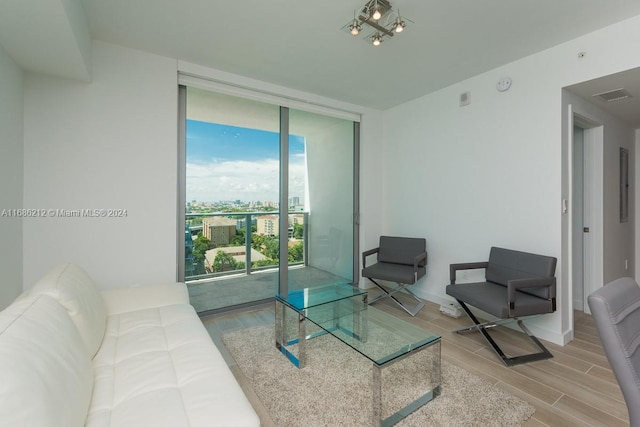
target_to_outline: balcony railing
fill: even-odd
[[[232,275],[244,274],[249,275],[255,272],[278,268],[279,261],[277,257],[266,257],[267,263],[262,260],[252,260],[252,249],[264,256],[265,247],[256,248],[252,247],[254,233],[266,242],[273,241],[277,243],[280,233],[277,235],[269,234],[270,229],[263,230],[252,233],[253,226],[257,224],[259,217],[274,216],[279,218],[280,213],[275,212],[187,213],[185,217],[185,281],[192,282],[206,280]],[[219,233],[209,249],[221,249],[238,246],[230,244],[234,236],[229,233],[224,233],[223,229],[231,227],[231,224],[223,225],[211,224],[211,232],[203,230],[203,223],[196,220],[200,218],[215,218],[217,217],[230,219],[236,221],[234,230],[244,229],[244,248],[239,251],[243,254],[244,268],[231,268],[227,266],[220,271],[216,271],[215,263],[208,259],[196,259],[194,252],[196,243],[195,236],[199,234],[206,236],[215,232]],[[298,211],[288,213],[290,218],[286,232],[288,241],[292,241],[295,221],[291,217],[298,215],[302,216],[302,260],[289,261],[289,266],[296,265],[308,265],[307,255],[308,251],[307,225],[309,216],[308,212]],[[230,254],[236,261],[239,256]],[[276,224],[280,220],[273,220]]]

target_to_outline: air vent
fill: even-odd
[[[617,89],[592,95],[594,97],[598,97],[603,100],[607,102],[613,102],[622,100],[631,97],[631,94],[626,90],[622,88]]]

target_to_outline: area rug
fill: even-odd
[[[334,337],[327,335],[307,341],[307,366],[303,369],[298,369],[274,347],[274,326],[262,326],[228,333],[223,336],[223,342],[278,427],[301,426],[370,426],[372,417],[371,390],[372,363]],[[404,427],[445,426],[521,426],[536,410],[527,402],[452,364],[442,361],[442,390],[439,396],[396,424]],[[387,416],[420,395],[418,387],[413,379],[419,376],[409,368],[395,364],[383,370],[383,417]],[[410,376],[391,371],[396,365],[405,372],[410,372]],[[403,404],[401,394],[413,396]]]

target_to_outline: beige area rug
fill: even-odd
[[[223,341],[277,426],[370,426],[372,413],[371,394],[372,363],[334,337],[327,335],[307,341],[307,367],[298,369],[274,347],[274,326],[261,326],[225,334]],[[442,361],[442,394],[399,422],[397,426],[521,426],[536,410],[525,401],[456,366]],[[416,374],[425,370],[411,369],[412,356],[383,369],[383,418],[417,398],[428,379]],[[432,357],[428,351],[417,353],[422,357]]]

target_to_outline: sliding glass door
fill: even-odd
[[[297,205],[297,196],[292,197],[289,216],[300,217],[296,212],[302,210],[307,213],[304,226],[306,233],[306,267],[302,269],[290,266],[289,289],[308,287],[317,284],[353,282],[354,209],[354,123],[350,121],[298,110],[289,109],[289,194],[304,196]],[[301,139],[304,144],[305,157],[298,150]]]
[[[269,300],[279,291],[336,282],[353,283],[354,269],[355,161],[354,122],[196,88],[181,86],[182,128],[184,220],[179,226],[184,228],[184,241],[179,242],[179,259],[193,306],[202,313]]]

